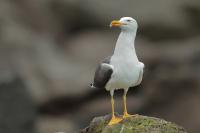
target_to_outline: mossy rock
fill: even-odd
[[[138,115],[125,119],[119,123],[111,126],[108,125],[108,123],[111,117],[110,115],[105,115],[107,116],[103,116],[97,117],[93,119],[88,127],[80,131],[79,133],[187,133],[184,128],[181,127],[171,122],[168,122],[162,119],[157,118]]]

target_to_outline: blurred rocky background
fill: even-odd
[[[144,79],[141,85],[130,90],[128,96],[128,106],[129,112],[158,117],[177,123],[185,128],[191,133],[200,133],[200,127],[200,43],[200,1],[196,0],[166,0],[168,1],[154,0],[151,1],[143,0],[56,0],[1,0],[0,3],[0,110],[0,132],[5,133],[48,133],[61,132],[72,133],[89,124],[89,121],[95,116],[104,115],[110,112],[110,100],[109,93],[104,90],[92,89],[87,86],[92,82],[95,69],[99,61],[107,56],[112,54],[120,29],[110,29],[109,24],[111,20],[118,19],[123,16],[130,16],[136,19],[139,24],[138,35],[136,41],[136,47],[139,58],[145,65]],[[117,112],[122,113],[122,91],[117,91],[115,96],[117,104],[116,106]]]

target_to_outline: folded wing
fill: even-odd
[[[110,57],[107,57],[107,58],[103,60],[101,64],[100,63],[96,70],[93,85],[92,83],[92,87],[99,88],[105,88],[106,85],[110,79],[113,72],[113,66],[109,64],[110,62]]]

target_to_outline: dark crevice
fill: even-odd
[[[93,100],[98,99],[104,97],[108,97],[110,96],[109,92],[104,89],[96,89],[83,96],[79,96],[75,97],[76,96],[68,97],[61,97],[54,99],[51,100],[46,103],[39,106],[39,113],[43,114],[60,115],[70,112],[76,111],[77,110],[87,103]],[[140,87],[140,86],[138,87],[133,87],[130,89],[128,94],[133,94],[135,95],[139,93]],[[116,91],[115,92],[115,97],[124,95],[122,90],[118,90]]]
[[[188,34],[187,29],[181,29],[177,28],[164,25],[154,24],[148,24],[150,25],[145,25],[141,26],[142,28],[138,30],[138,35],[140,35],[145,38],[146,38],[151,41],[158,42],[160,42],[168,40],[182,40],[184,38],[190,37],[191,35],[191,33],[189,33]]]

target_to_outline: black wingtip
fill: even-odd
[[[90,83],[90,87],[92,88],[96,88],[93,83]]]

